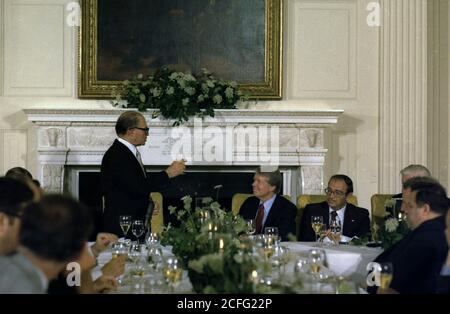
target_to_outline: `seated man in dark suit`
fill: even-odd
[[[239,214],[245,219],[255,219],[256,223],[256,234],[264,233],[264,227],[277,227],[279,235],[282,241],[286,241],[289,234],[295,235],[295,220],[297,209],[295,205],[279,194],[282,182],[282,175],[278,170],[271,172],[263,172],[259,169],[254,176],[252,187],[254,196],[245,200],[240,209]]]
[[[347,199],[353,192],[353,185],[352,181],[348,176],[339,174],[331,177],[325,190],[327,200],[321,203],[309,204],[305,207],[304,212],[302,216],[299,233],[299,241],[316,241],[316,236],[312,228],[311,221],[311,216],[322,216],[326,229],[330,229],[330,222],[334,220],[340,224],[341,230],[341,235],[351,238],[356,236],[361,238],[370,234],[370,222],[368,209],[357,207],[351,204],[347,203]]]
[[[380,289],[375,285],[367,288],[369,293],[394,293],[409,294],[436,293],[438,277],[448,252],[448,247],[444,233],[445,226],[444,215],[449,207],[445,189],[435,180],[429,177],[415,177],[403,183],[403,204],[408,225],[412,231],[401,240],[378,256],[374,262],[381,263],[391,263],[393,267],[393,278],[389,288]]]

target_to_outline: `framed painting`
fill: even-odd
[[[282,0],[102,0],[83,0],[82,5],[82,21],[79,38],[78,94],[80,98],[111,98],[112,90],[119,87],[122,81],[140,74],[151,74],[160,67],[167,66],[176,70],[198,73],[202,68],[206,68],[218,78],[237,81],[242,90],[248,94],[251,99],[281,99],[282,73]]]

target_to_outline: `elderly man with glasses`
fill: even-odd
[[[348,197],[353,194],[353,184],[351,179],[345,175],[339,174],[331,177],[325,190],[327,200],[321,203],[310,204],[305,207],[300,226],[299,241],[316,241],[316,236],[311,224],[311,217],[316,216],[321,216],[326,229],[329,230],[331,225],[336,225],[340,227],[341,240],[347,240],[356,236],[360,238],[370,235],[370,224],[369,213],[367,209],[361,208],[353,205],[347,202]]]
[[[169,185],[169,179],[177,176],[183,173],[185,169],[185,165],[184,161],[175,161],[164,171],[147,174],[144,167],[138,147],[145,145],[149,133],[149,129],[144,116],[138,112],[134,111],[126,111],[120,115],[116,123],[115,127],[117,138],[103,156],[101,167],[101,179],[104,202],[103,224],[102,231],[109,232],[120,236],[122,233],[119,222],[119,216],[124,215],[131,216],[132,220],[140,220],[144,221],[149,216],[150,206],[149,198],[151,192],[157,192],[162,190]]]

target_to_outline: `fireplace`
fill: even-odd
[[[204,173],[243,173],[242,186],[236,187],[241,192],[250,191],[249,177],[259,165],[277,165],[283,174],[283,194],[289,194],[294,201],[299,194],[321,194],[323,189],[323,167],[327,150],[324,146],[324,133],[326,129],[336,123],[342,110],[295,110],[286,111],[264,110],[216,110],[216,117],[190,121],[182,128],[172,128],[172,122],[158,118],[152,119],[152,111],[144,112],[150,128],[150,140],[141,150],[142,157],[148,171],[164,170],[176,158],[182,157],[188,159],[188,170],[207,181],[212,187],[216,182],[210,181],[215,178]],[[97,176],[103,154],[115,139],[114,124],[123,109],[97,110],[75,109],[25,109],[28,119],[37,125],[37,150],[39,164],[38,177],[46,191],[55,192],[69,191],[77,197],[82,197],[84,176]],[[192,186],[191,192],[198,188],[202,191],[207,188]],[[221,178],[216,183],[224,185]],[[85,172],[94,174],[79,175]]]

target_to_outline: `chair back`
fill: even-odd
[[[155,207],[158,206],[159,210],[159,212],[153,215],[152,215],[150,223],[152,232],[159,234],[162,232],[164,225],[163,204],[163,197],[161,193],[157,192],[151,192],[150,195],[150,199],[155,203]]]
[[[298,239],[300,228],[300,224],[304,209],[308,204],[316,203],[320,203],[326,201],[326,195],[305,194],[303,195],[299,195],[297,198],[297,215],[295,220],[296,224],[296,227],[297,237]],[[349,196],[348,195],[347,202],[356,206],[358,205],[357,197],[353,194]]]
[[[234,215],[238,215],[241,207],[245,200],[250,197],[254,195],[253,194],[237,193],[233,195],[232,200],[232,206],[231,204],[232,211]],[[290,195],[283,195],[283,197],[284,197],[290,201],[291,199]]]
[[[371,198],[371,212],[372,222],[374,222],[378,223],[384,220],[384,216],[386,211],[385,204],[387,200],[392,198],[394,194],[373,194]]]

